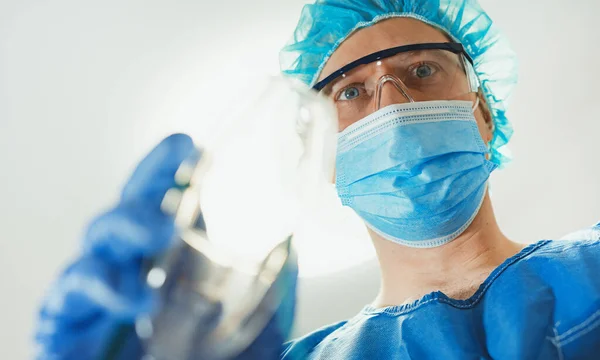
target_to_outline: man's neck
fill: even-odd
[[[411,248],[397,244],[385,239],[371,231],[370,232],[379,259],[382,280],[380,292],[373,305],[379,307],[397,305],[415,300],[433,291],[441,291],[450,297],[464,299],[470,297],[495,268],[522,249],[523,245],[511,241],[503,235],[497,225],[489,197],[486,194],[481,210],[467,230],[456,239],[449,243],[439,247],[428,249]]]

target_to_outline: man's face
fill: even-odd
[[[449,37],[437,29],[423,22],[409,18],[394,18],[382,21],[370,27],[364,28],[358,31],[345,40],[333,54],[327,62],[320,76],[319,81],[345,65],[353,61],[375,52],[386,49],[405,45],[425,43],[441,43],[450,41]],[[479,96],[481,103],[475,111],[475,116],[482,139],[487,143],[492,139],[492,125],[491,118],[483,96]],[[381,108],[393,104],[405,103],[409,101],[391,83],[385,83],[381,91]],[[456,74],[454,86],[464,87],[464,91],[459,91],[462,95],[452,100],[467,100],[475,102],[476,94],[468,92],[468,81],[465,71]],[[352,123],[355,119],[350,120],[339,116],[339,131],[343,130]],[[395,70],[386,68],[387,64],[385,62],[377,68],[380,73],[375,75],[379,76],[388,73],[393,74]],[[335,96],[331,98],[336,101]]]

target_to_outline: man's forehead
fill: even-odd
[[[319,81],[345,65],[353,61],[375,52],[393,47],[412,44],[425,43],[446,42],[450,40],[448,36],[436,28],[418,20],[410,18],[392,18],[359,30],[346,39],[334,52],[327,62],[319,77]]]

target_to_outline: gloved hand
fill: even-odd
[[[82,253],[63,273],[51,288],[41,307],[36,339],[38,346],[38,359],[99,359],[120,324],[132,323],[139,314],[151,312],[155,301],[142,276],[142,259],[154,256],[168,247],[174,231],[174,219],[161,211],[160,205],[167,190],[175,186],[174,176],[181,163],[196,151],[191,139],[187,135],[177,134],[166,138],[141,162],[124,188],[119,203],[111,210],[101,215],[91,223],[84,238]],[[122,358],[127,359],[140,358],[141,347],[134,334],[129,334],[130,338]]]
[[[157,306],[155,296],[146,285],[142,269],[144,259],[152,258],[168,248],[174,233],[174,218],[161,212],[160,205],[167,190],[175,186],[174,176],[181,163],[196,151],[192,141],[187,135],[177,134],[164,139],[139,165],[124,189],[120,201],[115,208],[101,215],[91,223],[84,239],[82,253],[78,259],[67,268],[51,288],[41,307],[36,339],[38,346],[38,359],[100,359],[114,339],[117,331],[126,329],[124,345],[119,354],[119,359],[139,359],[142,355],[141,344],[131,327],[123,327],[122,324],[132,324],[138,315],[150,313]],[[295,299],[296,273],[288,277],[290,284],[285,300],[264,331],[250,347],[235,359],[274,359],[279,357],[281,344],[286,339],[292,324]]]

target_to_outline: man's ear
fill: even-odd
[[[478,92],[479,102],[479,107],[481,110],[486,124],[488,129],[488,133],[484,136],[484,140],[487,144],[493,139],[493,135],[495,130],[495,126],[493,120],[491,112],[487,103],[486,98],[481,88]]]

